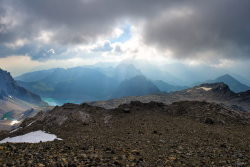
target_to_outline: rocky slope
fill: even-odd
[[[1,165],[48,166],[145,166],[246,166],[250,164],[249,157],[250,146],[249,121],[250,115],[246,112],[241,112],[226,108],[220,105],[213,103],[193,101],[189,101],[177,102],[170,105],[155,102],[145,103],[135,101],[128,104],[124,104],[114,109],[106,109],[86,104],[78,105],[68,103],[47,112],[39,112],[35,117],[27,119],[21,124],[21,128],[12,133],[5,131],[1,132],[0,139],[25,134],[32,131],[41,130],[56,134],[62,141],[56,140],[52,142],[32,144],[24,143],[9,144],[11,143],[0,144],[0,151],[1,155],[0,162]]]
[[[40,106],[46,104],[41,100],[40,96],[35,94],[24,88],[18,85],[13,78],[10,73],[1,69],[0,70],[0,90],[1,96],[9,97],[13,97],[12,96],[24,101]]]
[[[236,93],[243,92],[250,90],[250,87],[241,83],[234,78],[228,74],[221,76],[217,78],[214,80],[208,80],[204,82],[203,83],[217,83],[222,82],[228,85],[230,89],[231,90]],[[196,86],[202,84],[202,83],[203,82],[199,82],[192,84],[190,87]]]
[[[44,103],[39,96],[20,86],[15,81],[12,77],[9,72],[1,70],[0,68],[0,122],[0,130],[9,130],[13,127],[12,123],[12,119],[16,119],[26,111],[32,108],[35,108],[40,111],[43,107],[48,107],[48,105],[45,101]]]
[[[190,101],[194,100],[212,102],[226,106],[226,107],[234,109],[240,111],[250,111],[250,91],[243,92],[239,93],[235,93],[231,91],[227,85],[223,83],[214,83],[210,84],[206,83],[208,84],[202,84],[198,86],[196,86],[192,88],[174,92],[168,94],[164,93],[153,93],[148,95],[140,96],[136,96],[125,97],[117,99],[114,99],[106,101],[102,101],[88,102],[89,104],[106,108],[113,108],[118,107],[119,104],[128,103],[132,101],[138,100],[142,102],[149,102],[151,101],[162,102],[165,104],[170,104],[174,102],[183,101]]]

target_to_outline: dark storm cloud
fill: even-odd
[[[219,55],[223,58],[235,59],[250,58],[250,23],[249,19],[250,15],[250,1],[236,1],[230,0],[226,1],[222,0],[217,1],[211,0],[209,1],[189,1],[179,5],[173,9],[178,13],[167,13],[164,18],[160,18],[155,17],[151,22],[147,22],[144,29],[144,41],[149,45],[154,45],[162,50],[170,49],[174,52],[174,56],[180,58],[202,58],[202,53],[211,52],[217,53],[217,57],[213,57],[216,59],[220,59]]]
[[[129,0],[76,0],[72,1],[64,0],[48,0],[38,1],[30,0],[8,1],[0,0],[0,47],[7,50],[2,50],[0,57],[11,55],[11,51],[16,54],[21,50],[19,54],[23,54],[27,50],[26,54],[38,60],[43,59],[56,58],[62,52],[56,52],[46,57],[44,54],[48,55],[47,50],[54,47],[46,47],[51,45],[64,48],[64,50],[79,44],[91,44],[96,43],[99,37],[105,37],[109,38],[115,26],[119,26],[127,20],[131,25],[142,26],[142,38],[144,43],[150,46],[154,46],[163,51],[167,49],[171,50],[176,58],[199,58],[202,53],[211,52],[217,53],[223,58],[236,59],[249,58],[250,28],[249,15],[250,17],[250,1],[220,0],[198,1],[199,0],[181,1],[171,0],[165,1],[139,0],[135,1]],[[44,44],[36,40],[42,32],[51,32],[49,42]],[[5,44],[14,43],[20,39],[30,42],[14,49]],[[28,47],[32,45],[36,47]],[[45,46],[45,50],[41,49]]]
[[[90,0],[81,0],[70,1],[64,0],[46,0],[42,1],[24,0],[20,0],[17,4],[14,0],[11,6],[19,14],[24,16],[21,28],[24,32],[29,32],[44,30],[53,31],[54,33],[52,38],[54,42],[66,45],[69,44],[87,44],[95,41],[98,36],[106,36],[111,33],[115,25],[118,25],[126,19],[135,19],[133,18],[141,19],[142,17],[150,17],[150,14],[157,13],[156,8],[160,7],[160,4],[155,4],[151,1],[125,1],[117,0],[119,1],[109,0],[104,1]],[[37,34],[30,33],[26,36],[32,36]],[[30,29],[28,31],[24,29],[26,28]]]

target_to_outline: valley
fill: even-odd
[[[179,79],[170,76],[170,73],[161,71],[147,63],[150,70],[142,69],[137,69],[134,64],[128,64],[124,62],[114,67],[78,67],[65,69],[59,68],[38,71],[24,74],[15,78],[20,80],[15,81],[7,71],[0,71],[1,82],[0,97],[0,144],[0,152],[3,158],[0,158],[0,164],[7,164],[43,166],[84,166],[88,165],[97,166],[181,166],[209,166],[213,165],[217,166],[226,165],[236,166],[249,164],[249,135],[245,129],[249,129],[250,121],[250,87],[241,83],[227,73],[214,79],[200,80],[188,86],[175,84],[186,78]],[[17,155],[16,150],[23,151],[28,148],[36,160],[27,157],[26,153]],[[34,142],[34,144],[14,142]],[[12,152],[10,157],[6,152]],[[40,155],[46,155],[41,160]],[[14,143],[8,145],[7,141]]]
[[[167,69],[167,64],[161,67],[157,67],[145,60],[143,61],[129,59],[125,59],[116,66],[114,67],[111,66],[107,67],[109,63],[101,63],[91,66],[85,66],[65,69],[59,68],[55,68],[47,70],[42,70],[24,74],[15,78],[18,84],[31,91],[39,95],[43,98],[48,98],[48,102],[52,100],[51,104],[55,105],[59,104],[60,105],[67,102],[75,103],[79,104],[83,102],[92,101],[104,101],[125,96],[139,96],[149,94],[155,92],[164,92],[168,93],[172,92],[179,91],[197,86],[203,83],[212,83],[223,82],[228,85],[231,90],[236,93],[244,92],[250,89],[250,81],[239,75],[223,69],[213,68],[205,66],[189,67],[182,64],[170,64]],[[158,88],[150,88],[149,84],[145,84],[149,81]],[[208,71],[206,70],[213,72],[212,73],[204,75],[204,71]],[[168,72],[172,72],[180,78],[174,77]],[[187,80],[186,76],[190,76],[191,74],[194,78]],[[136,92],[132,87],[137,88]],[[231,76],[235,76],[239,81]],[[176,72],[172,70],[176,68]],[[135,76],[143,76],[141,78]],[[245,84],[240,83],[241,80]],[[177,68],[181,68],[178,71]],[[188,71],[189,75],[186,74]]]
[[[132,101],[150,102],[151,101],[162,102],[165,104],[171,104],[178,101],[193,100],[213,102],[240,111],[250,111],[248,104],[249,98],[249,93],[245,93],[250,87],[241,83],[228,74],[216,78],[212,80],[207,75],[207,80],[202,82],[200,77],[199,82],[195,82],[188,86],[181,86],[175,83],[188,83],[184,76],[186,71],[197,71],[192,75],[197,75],[198,71],[179,64],[177,65],[187,68],[183,71],[174,71],[169,69],[166,65],[161,68],[155,66],[146,61],[130,60],[122,60],[116,67],[107,67],[104,63],[98,65],[78,67],[66,69],[60,68],[55,68],[47,70],[42,70],[24,74],[15,78],[16,82],[12,79],[5,79],[11,76],[7,73],[2,73],[2,76],[6,86],[2,88],[0,103],[1,116],[4,120],[3,114],[11,113],[12,117],[7,117],[14,120],[24,112],[32,108],[36,111],[33,115],[43,108],[41,106],[51,105],[43,109],[48,110],[54,106],[61,106],[66,103],[82,104],[84,101],[89,104],[106,108],[113,108],[117,107],[121,104],[128,103]],[[19,86],[23,87],[34,96],[32,92],[40,96],[44,102],[34,102],[33,98],[26,99],[17,94],[12,94],[14,89],[24,89]],[[211,83],[204,86],[213,89],[208,91],[199,88],[200,84]],[[210,84],[224,81],[228,86],[222,84],[212,85]],[[199,70],[199,76],[201,76],[203,71],[208,67],[200,67],[204,70]],[[180,77],[180,78],[171,77],[169,71]],[[175,64],[171,64],[170,67],[176,69]],[[12,82],[15,87],[9,87],[7,84],[11,85]],[[218,85],[224,89],[218,91]],[[15,127],[9,126],[6,130]],[[219,70],[215,68],[211,71]],[[161,71],[164,69],[168,71]],[[217,71],[219,75],[221,73]]]

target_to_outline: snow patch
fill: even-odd
[[[36,121],[31,122],[31,123],[27,125],[27,127],[34,123]]]
[[[21,128],[23,127],[20,127],[10,132],[11,133],[12,133],[20,129]]]
[[[104,118],[104,122],[105,124],[110,122],[111,118],[112,120],[112,115],[106,115]]]
[[[44,132],[40,130],[39,131],[31,132],[24,135],[14,137],[10,138],[7,138],[1,141],[0,142],[1,143],[11,142],[12,143],[20,143],[24,142],[31,143],[39,143],[41,140],[42,142],[53,141],[54,139],[63,140],[59,138],[57,138],[57,136],[53,134],[49,134]]]
[[[21,122],[15,119],[13,121],[12,119],[11,125],[13,125]]]
[[[206,91],[208,91],[212,89],[213,88],[201,87],[196,89],[202,89]]]

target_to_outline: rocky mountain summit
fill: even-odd
[[[236,92],[234,93],[244,92],[250,90],[250,87],[246,85],[241,83],[234,78],[228,74],[221,76],[217,78],[214,80],[208,80],[204,82],[203,83],[217,83],[222,82],[228,85],[231,91]],[[199,84],[203,84],[200,82],[198,82],[193,84],[192,83],[191,87],[201,85]]]
[[[12,96],[24,101],[37,105],[43,105],[44,103],[41,99],[39,95],[37,95],[22,87],[18,85],[16,81],[13,78],[10,73],[1,69],[0,70],[0,96],[3,100],[3,97],[9,97],[11,98]]]
[[[235,93],[231,91],[227,85],[221,82],[222,83],[213,83],[209,84],[207,83],[185,90],[178,92],[174,92],[169,95],[177,96],[181,97],[181,100],[203,100],[211,102],[215,102],[219,104],[222,104],[230,108],[241,111],[250,111],[250,90],[249,90],[245,92]]]
[[[172,104],[173,102],[186,101],[204,101],[216,103],[235,110],[240,111],[250,111],[250,90],[249,90],[245,92],[236,93],[232,92],[226,84],[222,83],[206,83],[198,86],[180,91],[172,92],[168,94],[164,93],[154,93],[146,95],[140,96],[132,96],[109,100],[107,101],[102,101],[88,102],[88,105],[89,104],[106,108],[114,108],[119,106],[119,104],[128,103],[132,101],[136,101],[137,100],[146,103],[152,101],[161,102],[165,104]]]
[[[250,116],[249,112],[236,111],[214,103],[194,101],[186,101],[178,102],[168,105],[158,102],[143,103],[138,101],[133,101],[128,104],[122,104],[113,109],[106,109],[84,103],[80,105],[68,103],[46,112],[39,112],[35,117],[29,118],[22,122],[19,129],[11,132],[6,131],[2,131],[0,135],[0,140],[8,137],[12,137],[25,134],[32,131],[42,130],[56,135],[63,140],[55,140],[51,142],[31,144],[25,143],[6,143],[0,145],[0,151],[1,155],[0,162],[1,165],[50,166],[154,166],[246,166],[250,164],[249,158],[250,154],[250,135],[248,131],[250,124]]]

